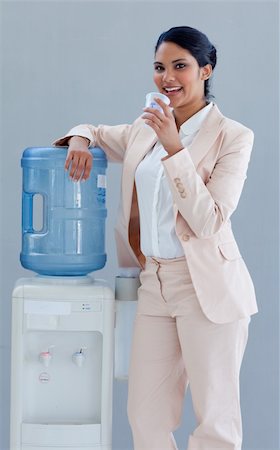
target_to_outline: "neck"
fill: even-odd
[[[182,107],[174,108],[174,114],[178,130],[183,123],[203,108],[207,105],[207,102],[204,98],[200,100],[192,103]]]

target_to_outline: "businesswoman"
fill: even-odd
[[[116,230],[116,242],[120,267],[139,266],[141,283],[138,293],[138,304],[135,322],[129,373],[128,416],[133,435],[134,450],[177,450],[172,432],[179,426],[186,389],[190,388],[197,425],[189,438],[188,450],[241,450],[242,426],[239,389],[239,373],[248,335],[250,316],[258,311],[253,284],[232,232],[230,217],[237,207],[244,183],[253,143],[253,132],[243,125],[224,116],[210,99],[209,82],[216,64],[216,49],[203,33],[190,27],[174,27],[160,35],[155,49],[154,81],[158,90],[170,98],[170,107],[158,100],[162,111],[145,107],[143,114],[130,125],[107,126],[80,125],[71,129],[67,135],[56,141],[54,145],[69,145],[66,167],[74,180],[89,177],[92,162],[88,146],[102,146],[109,160],[123,163],[121,202]]]

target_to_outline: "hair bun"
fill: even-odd
[[[210,53],[210,57],[212,68],[214,69],[215,66],[217,61],[216,49],[212,44],[212,47]]]

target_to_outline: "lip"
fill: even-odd
[[[178,85],[164,85],[163,84],[162,89],[167,89],[178,88],[182,88],[182,86]]]
[[[169,97],[170,96],[172,97],[178,95],[182,92],[183,88],[179,86],[164,86],[162,89],[162,93],[165,93],[163,94]],[[175,91],[171,91],[169,92],[164,89],[167,88],[180,88],[179,90]]]

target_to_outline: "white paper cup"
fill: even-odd
[[[170,103],[170,99],[165,95],[161,93],[157,92],[151,92],[146,95],[146,100],[145,107],[153,108],[158,110],[161,112],[163,112],[162,108],[159,105],[154,99],[156,98],[160,98],[166,105],[169,105]]]

